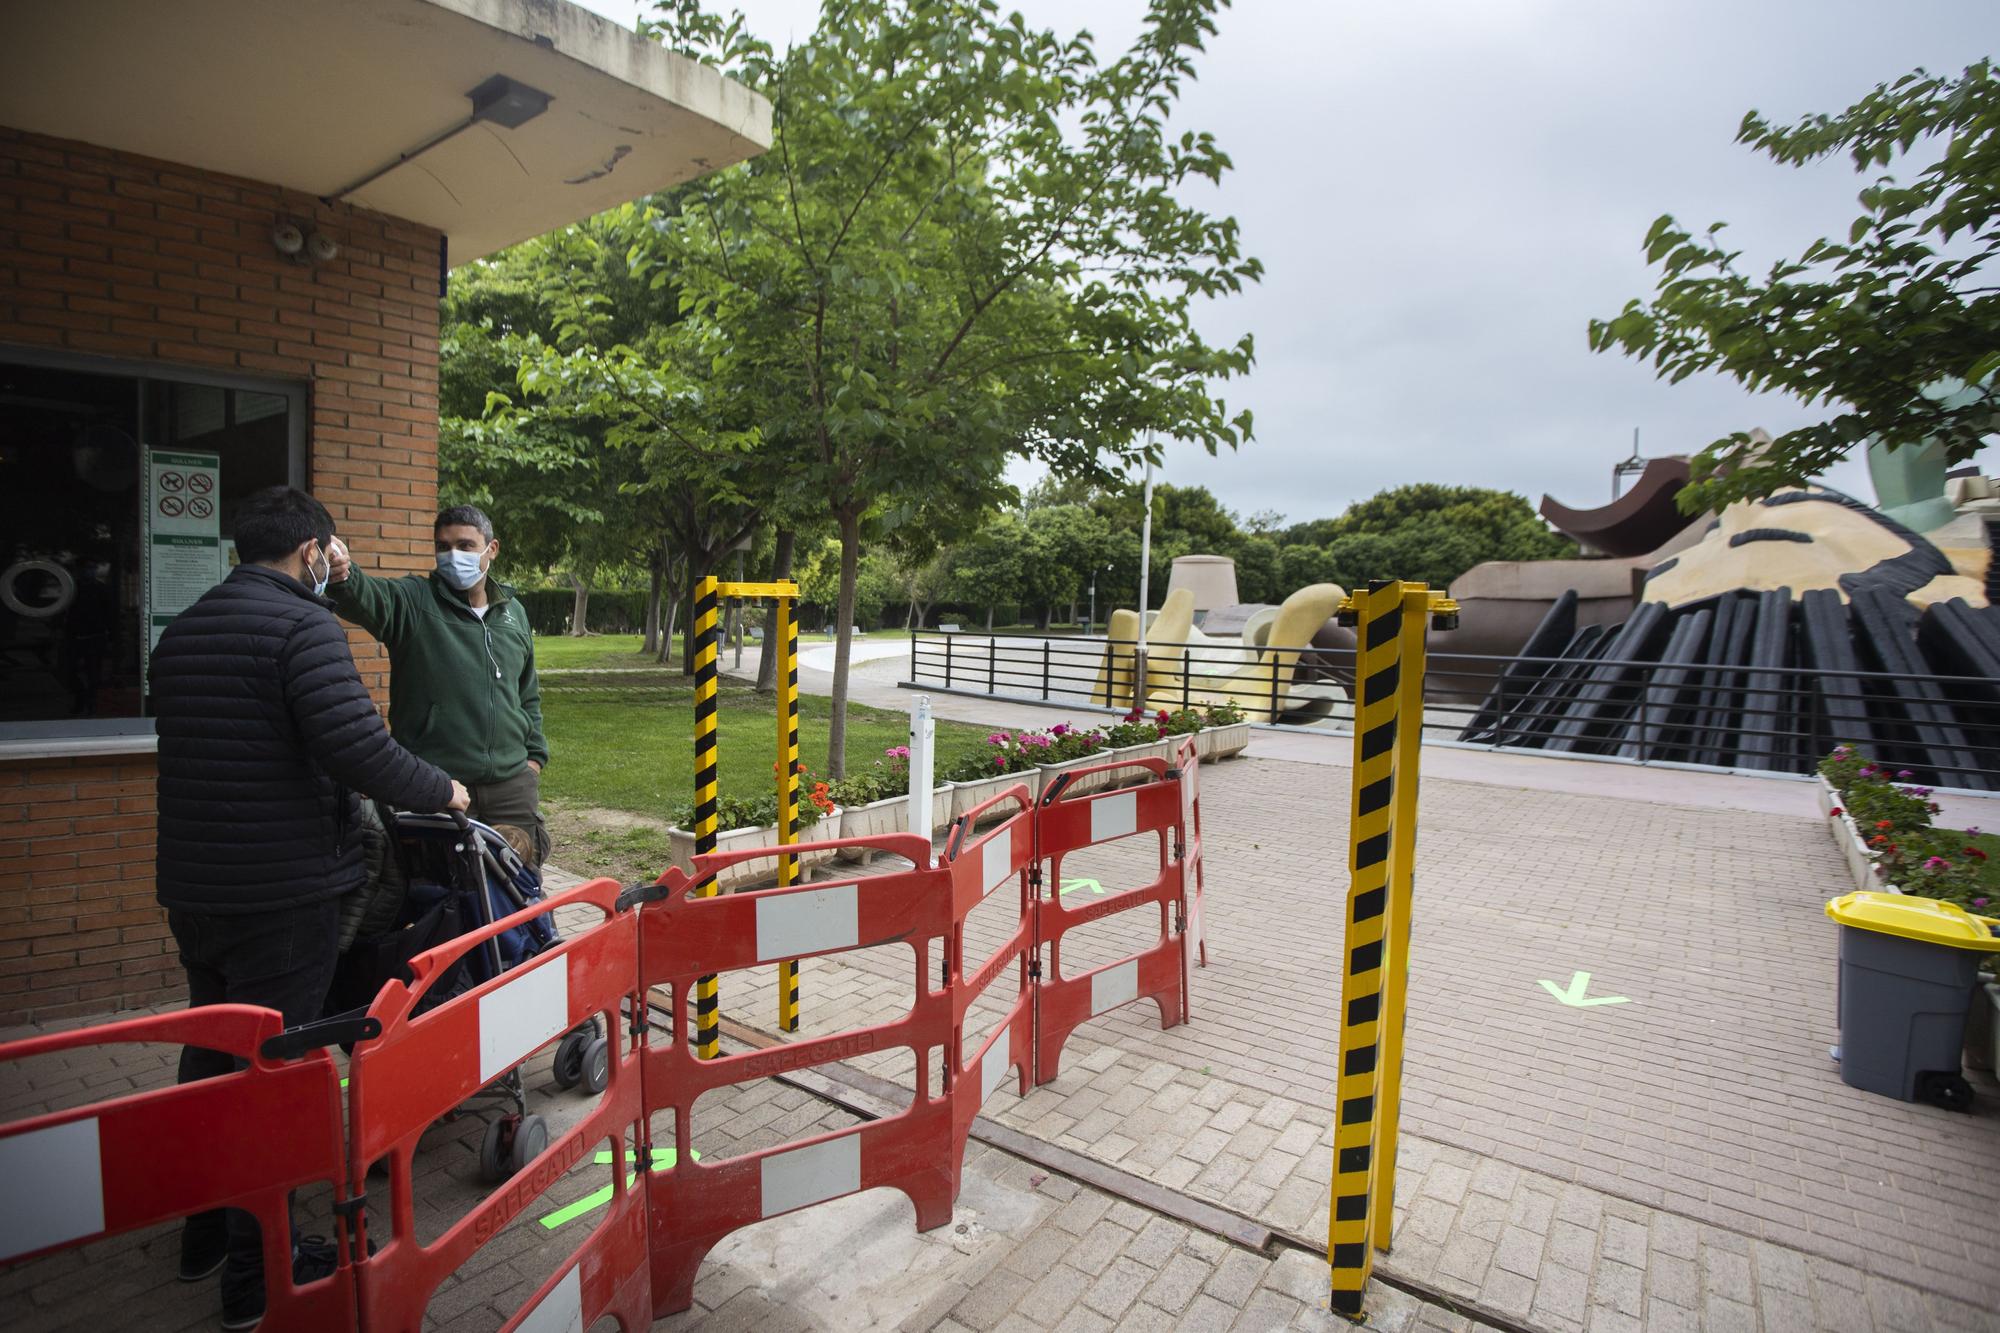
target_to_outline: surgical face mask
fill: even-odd
[[[478,584],[484,576],[485,571],[482,566],[484,551],[448,550],[436,553],[436,567],[441,577],[452,587],[460,591],[468,591]]]
[[[324,566],[324,573],[315,572],[309,560],[307,564],[307,571],[313,579],[312,591],[316,597],[324,595],[329,584],[331,571],[330,557],[323,552],[322,559]]]

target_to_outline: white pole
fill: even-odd
[[[932,815],[933,809],[935,720],[929,695],[918,695],[912,703],[909,733],[909,795],[908,828],[929,844],[933,835]]]
[[[1139,618],[1138,641],[1135,651],[1135,674],[1133,686],[1134,706],[1143,709],[1145,705],[1148,672],[1146,647],[1147,635],[1147,615],[1150,605],[1149,597],[1151,509],[1153,490],[1153,466],[1149,458],[1146,467],[1143,493],[1142,548],[1139,588]]]

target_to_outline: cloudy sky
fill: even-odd
[[[1995,51],[1992,0],[1654,0],[1236,0],[1176,120],[1215,133],[1237,169],[1192,197],[1241,221],[1246,248],[1267,266],[1262,285],[1203,310],[1200,325],[1214,341],[1254,333],[1258,366],[1224,392],[1256,415],[1255,439],[1236,454],[1211,459],[1195,447],[1169,448],[1165,479],[1207,485],[1242,514],[1272,508],[1295,519],[1327,515],[1384,487],[1420,480],[1492,486],[1589,505],[1609,499],[1611,464],[1629,454],[1635,426],[1645,455],[1688,452],[1733,429],[1783,430],[1812,418],[1792,399],[1750,396],[1727,380],[1661,385],[1644,365],[1587,350],[1586,323],[1653,289],[1639,243],[1663,211],[1699,228],[1720,219],[1754,271],[1848,225],[1861,182],[1843,160],[1803,170],[1778,166],[1732,142],[1746,109],[1785,121],[1846,106],[1877,84],[1919,66],[1951,72]],[[1032,22],[1094,31],[1105,51],[1130,41],[1145,0],[1015,0]],[[815,0],[740,0],[754,31],[781,44],[811,30]],[[625,24],[641,11],[639,0],[580,0]],[[1864,468],[1844,464],[1828,481],[1870,499]]]

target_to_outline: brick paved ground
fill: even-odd
[[[1545,1328],[1660,1327],[1883,1329],[2000,1327],[1999,1217],[2000,1100],[1990,1079],[1972,1116],[1901,1104],[1846,1088],[1826,1054],[1834,1033],[1834,933],[1821,904],[1846,887],[1840,862],[1818,821],[1436,781],[1425,785],[1405,1107],[1400,1241],[1390,1266]],[[1210,769],[1204,781],[1211,966],[1195,978],[1195,1023],[1164,1033],[1146,1004],[1105,1017],[1074,1040],[1062,1079],[1017,1104],[1004,1089],[987,1106],[1002,1121],[1309,1238],[1325,1230],[1344,830],[1346,770],[1248,759]],[[857,967],[819,962],[805,972],[808,1028],[825,1031],[898,1012],[908,967],[876,955]],[[1157,852],[1123,843],[1076,859],[1064,874],[1114,888],[1139,883]],[[1142,911],[1074,946],[1085,965],[1145,940]],[[1537,983],[1567,988],[1575,972],[1591,972],[1588,994],[1626,996],[1626,1004],[1566,1008]],[[733,987],[730,1004],[768,1025],[764,983]]]
[[[1385,1266],[1537,1329],[1998,1330],[2000,1094],[1970,1117],[1899,1104],[1846,1089],[1831,1062],[1834,933],[1818,909],[1845,875],[1817,821],[1435,780],[1426,784],[1396,1246]],[[1059,1080],[1022,1100],[1000,1089],[985,1112],[1006,1124],[1252,1217],[1310,1247],[1324,1236],[1344,834],[1345,770],[1246,758],[1204,773],[1210,967],[1195,977],[1194,1023],[1162,1033],[1148,1005],[1107,1015],[1072,1039]],[[1304,1249],[1257,1257],[974,1145],[959,1220],[919,1242],[900,1196],[871,1195],[738,1234],[705,1267],[688,1327],[1096,1328],[1323,1325],[1324,1266]],[[213,1317],[213,1292],[170,1282],[171,1234],[117,1240],[0,1274],[0,1324],[29,1328],[203,1325]],[[538,1218],[609,1180],[589,1158],[434,1302],[435,1327],[490,1328],[559,1262],[569,1243]],[[703,1100],[694,1129],[698,1149],[713,1156],[807,1134],[845,1114],[794,1089],[759,1084]],[[907,1004],[908,956],[883,950],[805,965],[806,1029],[834,1031],[893,1015]],[[165,1079],[168,1052],[79,1062],[0,1085],[0,1116]],[[434,1131],[423,1155],[426,1235],[477,1197],[474,1124]],[[1140,881],[1149,857],[1127,844],[1074,857],[1063,876],[1112,892]],[[769,972],[725,977],[725,1012],[768,1030],[776,1025]],[[1137,912],[1072,937],[1078,965],[1105,960],[1146,936]],[[1383,1288],[1370,1302],[1383,1327],[1467,1327]],[[1590,971],[1589,994],[1627,996],[1627,1004],[1566,1009],[1538,984]],[[546,1105],[573,1117],[583,1104],[549,1086],[541,1058],[529,1079]],[[888,1053],[857,1063],[885,1076],[909,1076],[908,1056]],[[997,939],[1006,910],[978,917],[971,948]]]

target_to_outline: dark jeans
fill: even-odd
[[[340,899],[330,898],[310,906],[239,915],[205,915],[169,910],[168,918],[188,980],[190,1009],[224,1002],[257,1005],[277,1010],[289,1027],[319,1018],[336,964]],[[186,1224],[191,1233],[226,1228],[228,1254],[221,1278],[225,1291],[263,1287],[263,1268],[259,1226],[251,1213],[229,1208],[191,1216]],[[182,1049],[178,1082],[185,1083],[226,1074],[243,1066],[227,1053],[191,1046]],[[228,1151],[227,1143],[212,1146]]]
[[[532,767],[526,767],[516,776],[497,783],[468,785],[471,802],[469,814],[472,818],[490,826],[511,825],[529,833],[534,847],[534,867],[538,869],[549,853],[550,841],[539,807],[539,776]]]

